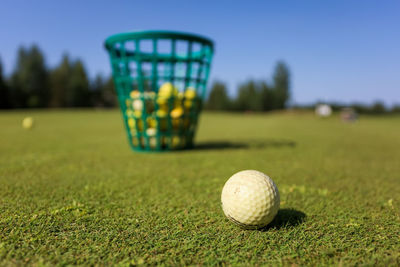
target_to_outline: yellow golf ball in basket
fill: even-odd
[[[140,92],[137,90],[133,90],[132,92],[131,90],[130,97],[133,99],[135,99],[140,97]]]
[[[173,136],[171,142],[171,147],[176,149],[177,147],[178,149],[181,145],[181,137],[179,136]]]
[[[188,109],[192,108],[194,102],[197,94],[195,89],[192,87],[188,87],[185,92],[184,95],[184,99],[183,104],[184,108],[188,110]]]
[[[179,106],[179,107],[174,108],[171,112],[170,114],[172,118],[179,118],[183,115],[184,111],[182,108],[182,107]]]
[[[148,117],[147,120],[147,127],[150,128],[156,128],[157,126],[157,121],[156,119],[152,117]]]
[[[185,92],[184,95],[184,96],[186,99],[190,99],[191,100],[195,98],[197,94],[195,89],[192,87],[188,87]]]
[[[160,88],[158,94],[158,96],[162,97],[171,98],[169,97],[174,97],[178,95],[178,90],[172,83],[168,82],[166,83],[164,83]]]
[[[135,120],[133,118],[129,118],[127,122],[129,127],[129,128],[134,129],[135,127]]]

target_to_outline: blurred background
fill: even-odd
[[[116,33],[140,30],[163,29],[190,32],[206,36],[215,41],[216,49],[205,108],[211,110],[236,111],[269,111],[289,108],[309,109],[320,103],[329,103],[335,110],[352,106],[358,113],[400,113],[400,76],[397,72],[400,68],[400,37],[398,33],[400,1],[305,1],[236,1],[106,1],[40,1],[2,0],[0,21],[0,109],[87,107],[115,107],[117,103],[112,81],[108,56],[103,46],[104,38]]]

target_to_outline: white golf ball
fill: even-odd
[[[254,170],[246,170],[234,174],[225,184],[223,188],[221,197],[222,207],[225,214],[230,220],[244,228],[249,229],[255,229],[264,227],[272,221],[278,212],[280,205],[280,198],[278,189],[273,181],[264,173]]]
[[[144,106],[143,101],[141,99],[137,99],[133,101],[132,106],[135,111],[142,111]]]
[[[33,127],[34,123],[34,121],[32,117],[25,117],[22,122],[22,127],[25,129],[31,129]]]
[[[316,106],[315,113],[320,117],[328,117],[332,114],[332,110],[331,106],[330,106],[326,104],[321,104]]]

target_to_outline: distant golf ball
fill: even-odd
[[[22,127],[25,129],[31,129],[33,127],[34,123],[34,121],[32,117],[27,117],[23,119],[22,123]]]
[[[272,221],[278,212],[280,205],[280,198],[277,186],[275,184],[270,177],[263,173],[255,170],[247,170],[236,173],[228,179],[223,188],[221,198],[222,208],[227,218],[245,229],[255,229],[264,227]]]
[[[332,112],[332,107],[326,104],[321,104],[316,106],[315,113],[320,117],[327,117],[331,116]]]

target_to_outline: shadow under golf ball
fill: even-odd
[[[300,211],[293,209],[280,209],[272,222],[266,226],[258,230],[263,231],[267,231],[272,228],[274,229],[278,229],[297,226],[298,225],[304,222],[305,218],[306,218],[306,214]]]

